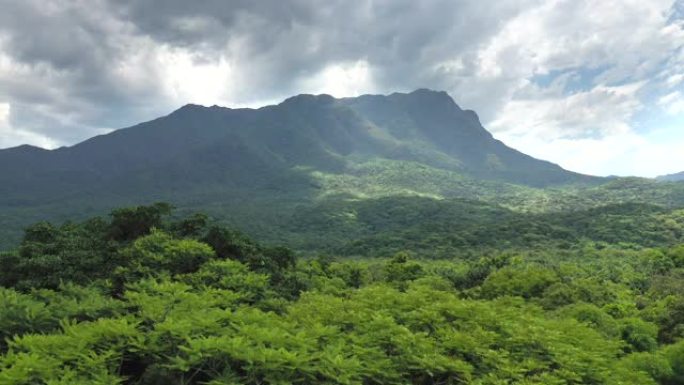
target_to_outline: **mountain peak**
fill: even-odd
[[[178,109],[181,110],[199,110],[207,108],[206,106],[198,104],[190,103],[188,103]]]
[[[23,144],[18,146],[5,149],[2,151],[17,153],[29,153],[44,152],[49,151],[49,150],[39,147],[27,144]]]
[[[447,92],[442,90],[434,90],[427,88],[419,88],[409,93],[409,94],[414,95],[430,95],[442,97],[448,97],[450,98]]]
[[[221,111],[232,110],[231,108],[214,105],[209,107],[197,104],[189,103],[173,111],[169,116],[184,116],[188,118],[192,118],[198,116],[204,115],[204,114],[217,111]]]
[[[283,101],[278,105],[294,105],[317,104],[328,104],[333,103],[336,99],[332,96],[328,94],[316,94],[318,95],[310,94],[300,94],[288,98]]]
[[[209,108],[207,107],[202,105],[190,103],[188,103],[179,108],[173,112],[173,114],[178,113],[201,111]]]
[[[684,172],[680,172],[678,173],[665,175],[659,176],[656,179],[660,181],[666,181],[673,182],[684,181]]]
[[[394,93],[388,96],[389,98],[406,100],[423,105],[428,105],[450,107],[455,107],[460,111],[461,109],[446,91],[438,91],[426,88],[420,88],[408,93]]]
[[[471,110],[463,110],[466,116],[479,125],[481,125],[481,123],[479,117],[475,111]]]

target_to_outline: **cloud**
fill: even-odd
[[[158,52],[159,67],[164,71],[161,82],[164,86],[164,92],[175,100],[201,104],[210,104],[218,100],[223,100],[230,91],[230,83],[232,71],[232,65],[223,57],[213,61],[203,61],[195,57],[192,52],[182,49],[165,49]]]
[[[17,143],[31,143],[37,146],[50,148],[55,146],[55,142],[48,137],[43,136],[30,132],[18,130],[12,127],[10,123],[11,105],[8,103],[0,103],[0,148],[9,147]]]
[[[131,27],[122,21],[112,18],[104,2],[52,1],[34,1],[16,2],[1,0],[0,5],[4,11],[0,15],[0,100],[8,100],[12,105],[12,123],[24,131],[53,138],[56,143],[71,143],[99,132],[111,125],[122,122],[120,116],[139,109],[138,104],[141,100],[154,100],[158,94],[155,82],[155,69],[146,65],[149,49],[155,43],[131,34]]]
[[[684,163],[684,154],[681,150],[684,146],[684,138],[662,142],[630,132],[624,132],[604,136],[600,138],[592,138],[570,139],[558,138],[547,140],[532,136],[517,137],[509,141],[515,143],[517,147],[539,158],[546,159],[554,159],[563,167],[582,173],[605,176],[614,175],[620,175],[624,176],[637,175],[648,177],[653,177],[665,174],[680,172]]]
[[[579,139],[589,137],[599,137],[632,131],[629,125],[632,115],[642,106],[636,94],[644,84],[640,82],[613,87],[597,86],[588,91],[574,93],[570,95],[549,95],[539,91],[535,98],[532,94],[522,98],[512,100],[505,105],[498,114],[498,118],[488,125],[493,132],[504,132],[508,137],[523,136],[533,136],[543,140],[564,139]]]
[[[655,113],[679,114],[682,108],[680,91],[670,91],[681,83],[684,70],[682,51],[684,36],[681,24],[673,19],[673,3],[669,1],[604,1],[547,1],[511,19],[480,53],[479,76],[510,80],[507,93],[487,123],[497,136],[510,145],[537,157],[554,161],[571,170],[602,175],[619,174],[652,176],[684,168],[684,157],[678,155],[684,140],[664,142],[651,140],[648,131],[664,129],[658,126],[644,127],[635,117],[649,116],[648,122],[656,124],[662,121]],[[670,137],[678,137],[681,127],[668,127]]]
[[[679,91],[675,91],[670,93],[659,98],[658,105],[662,107],[668,114],[673,115],[684,115],[684,95]]]
[[[679,104],[668,99],[684,82],[684,37],[681,1],[663,0],[502,0],[486,4],[475,0],[334,0],[323,2],[308,0],[223,1],[207,0],[200,3],[181,0],[0,0],[0,102],[12,104],[9,124],[24,133],[50,139],[52,146],[75,143],[92,135],[160,116],[186,103],[255,106],[278,101],[297,93],[328,93],[338,96],[405,91],[425,87],[448,91],[461,106],[476,110],[485,124],[513,145],[536,154],[543,152],[532,138],[590,144],[582,141],[644,135],[635,128],[633,119],[644,111],[679,112]],[[40,142],[28,136],[3,137],[3,145]],[[559,162],[567,153],[550,153],[548,159]]]
[[[490,125],[496,137],[508,144],[526,153],[541,159],[552,159],[567,169],[583,173],[606,176],[611,175],[638,175],[651,177],[684,169],[684,153],[676,149],[684,146],[684,140],[661,142],[636,132],[630,123],[635,113],[644,107],[638,96],[645,82],[637,82],[613,87],[598,85],[586,91],[565,95],[561,93],[550,95],[540,91],[536,95],[529,95],[524,99],[514,100],[506,104],[496,119]]]
[[[412,1],[333,1],[324,3],[309,1],[205,1],[200,5],[184,1],[30,0],[22,1],[0,0],[0,61],[0,100],[10,100],[14,107],[16,124],[24,130],[47,136],[62,144],[70,144],[96,133],[162,115],[187,102],[230,105],[256,105],[279,100],[300,92],[328,92],[343,95],[375,91],[388,92],[424,87],[445,88],[444,79],[430,71],[431,64],[459,53],[474,52],[481,43],[496,32],[499,21],[519,12],[528,1],[508,0],[498,2],[485,12],[479,12],[479,3],[473,0],[420,3]]]
[[[374,83],[370,66],[365,60],[360,60],[355,62],[335,64],[326,67],[309,78],[303,79],[300,84],[300,88],[303,92],[315,94],[322,93],[326,93],[336,97],[358,96],[364,93],[370,93],[375,92],[376,87]]]

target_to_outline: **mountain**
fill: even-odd
[[[50,150],[25,145],[0,151],[0,226],[7,228],[47,217],[56,220],[88,215],[116,206],[162,200],[169,201],[183,208],[212,208],[226,219],[258,232],[269,233],[263,228],[287,224],[298,207],[338,196],[364,198],[392,195],[413,195],[493,200],[505,196],[516,197],[542,187],[598,184],[604,179],[569,172],[552,163],[533,158],[503,144],[483,128],[475,112],[461,109],[447,93],[422,89],[413,92],[337,99],[327,95],[297,95],[278,104],[257,109],[236,109],[187,105],[164,117],[95,137],[73,146]]]
[[[666,181],[673,182],[684,181],[684,172],[680,172],[678,173],[665,175],[657,177],[656,179],[660,181]]]
[[[534,186],[542,186],[592,180],[592,178],[569,172],[554,164],[533,158],[508,147],[496,139],[483,128],[475,112],[461,109],[445,92],[436,92],[428,90],[418,90],[409,94],[396,93],[388,96],[373,96],[369,95],[341,100],[342,104],[349,107],[368,121],[373,129],[378,130],[378,136],[389,137],[391,141],[398,144],[389,155],[395,159],[412,160],[428,164],[432,166],[460,171],[474,178],[497,180]]]
[[[165,117],[93,138],[74,146],[48,151],[27,145],[0,151],[1,192],[3,196],[20,196],[24,199],[42,198],[48,184],[52,193],[71,193],[86,186],[119,190],[128,186],[136,186],[136,191],[199,183],[256,183],[255,176],[270,176],[298,166],[328,172],[341,172],[351,163],[373,158],[413,161],[479,178],[537,186],[589,181],[593,178],[569,172],[552,163],[535,159],[510,148],[494,138],[483,128],[474,112],[461,109],[445,92],[418,90],[411,93],[385,96],[367,95],[356,98],[336,99],[327,95],[299,95],[286,100],[279,105],[253,109],[235,109],[187,105]]]

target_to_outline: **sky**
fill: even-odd
[[[421,87],[447,91],[461,108],[476,110],[485,128],[507,144],[532,156],[553,161],[568,169],[589,174],[655,176],[684,170],[684,0],[346,0],[200,0],[0,0],[0,148],[29,144],[49,148],[72,145],[87,138],[165,115],[187,103],[233,107],[254,107],[276,103],[298,93],[326,93],[337,97],[410,91]]]

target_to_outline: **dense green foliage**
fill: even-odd
[[[602,209],[579,217],[547,218],[548,223],[576,223],[577,230],[591,225],[586,234],[606,228],[604,236],[623,237],[628,248],[586,241],[581,247],[453,254],[451,259],[423,259],[404,251],[382,259],[297,258],[288,248],[262,246],[236,231],[213,224],[206,216],[171,217],[168,204],[114,210],[109,219],[99,218],[57,226],[44,222],[29,226],[18,249],[0,254],[0,384],[283,384],[296,383],[355,384],[678,384],[684,382],[684,248],[671,238],[667,247],[643,247],[649,231],[633,236],[634,225],[617,219],[636,214],[675,221],[674,212],[639,206]]]
[[[387,255],[402,249],[409,249],[422,254],[446,256],[476,247],[492,249],[556,247],[593,242],[616,244],[625,242],[650,246],[664,246],[678,242],[681,234],[681,212],[677,210],[684,205],[684,183],[662,183],[640,179],[617,179],[595,187],[570,186],[540,189],[496,182],[471,179],[411,162],[372,161],[340,174],[312,173],[311,191],[298,190],[291,180],[285,180],[281,186],[264,192],[253,191],[226,195],[219,190],[173,197],[173,202],[181,213],[206,212],[226,226],[239,229],[257,239],[271,243],[285,243],[301,252],[314,253],[323,250],[340,255]],[[0,249],[17,245],[21,228],[16,219],[35,222],[50,218],[55,223],[76,219],[85,219],[94,214],[105,212],[112,206],[130,204],[115,197],[105,195],[71,203],[67,200],[58,205],[0,209]]]
[[[614,204],[581,210],[546,213],[520,213],[497,205],[462,199],[438,199],[415,197],[387,197],[375,199],[355,200],[330,200],[310,208],[301,208],[286,228],[291,231],[285,239],[296,248],[309,251],[326,250],[337,255],[388,256],[398,251],[409,250],[423,257],[448,257],[465,253],[481,253],[485,251],[534,250],[542,248],[563,249],[583,249],[586,245],[611,246],[630,248],[668,246],[682,242],[684,234],[684,211],[639,203]]]

